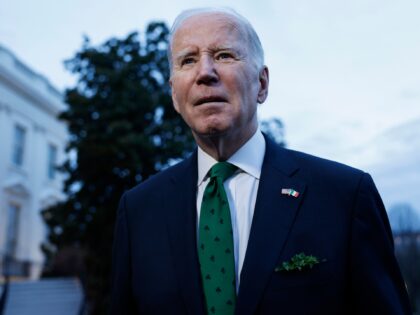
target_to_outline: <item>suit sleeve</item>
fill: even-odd
[[[394,247],[392,234],[388,219],[383,203],[370,175],[365,173],[361,178],[359,189],[355,201],[352,216],[352,223],[350,251],[350,280],[351,286],[350,290],[352,314],[380,314],[385,315],[412,314],[406,288],[399,269],[394,253]]]
[[[110,311],[110,315],[130,315],[135,314],[131,291],[130,244],[129,229],[128,229],[126,208],[125,201],[125,195],[123,195],[120,201],[115,225],[113,249],[112,264],[111,304]]]

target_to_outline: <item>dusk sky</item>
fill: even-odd
[[[229,6],[248,18],[259,34],[266,53],[266,62],[270,71],[270,88],[268,100],[260,108],[260,118],[278,117],[284,122],[286,129],[286,139],[289,147],[368,169],[378,162],[378,154],[368,153],[379,138],[386,147],[389,142],[383,138],[391,130],[420,121],[420,0],[355,0],[351,1],[321,0],[202,1],[182,0],[172,1],[88,0],[57,1],[47,0],[30,1],[16,0],[2,0],[0,4],[0,44],[8,48],[21,60],[37,72],[45,76],[55,86],[61,90],[74,84],[74,78],[64,69],[63,60],[70,58],[81,46],[83,35],[87,35],[96,45],[113,36],[123,37],[132,31],[143,31],[149,21],[161,20],[170,24],[178,13],[187,8],[209,6]],[[411,139],[418,144],[420,139]]]

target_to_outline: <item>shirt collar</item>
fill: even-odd
[[[258,179],[260,178],[261,170],[265,153],[265,146],[266,148],[265,140],[259,128],[250,139],[226,161],[238,167],[242,171]],[[207,174],[211,167],[218,162],[199,147],[198,148],[198,186],[204,181]]]

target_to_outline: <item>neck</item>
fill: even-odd
[[[257,126],[249,130],[246,134],[232,135],[199,135],[193,134],[198,146],[217,161],[226,161],[254,135],[257,130]]]

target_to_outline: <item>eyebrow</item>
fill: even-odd
[[[247,52],[232,46],[217,46],[213,48],[212,47],[213,52],[228,52],[233,53],[234,58],[244,59],[247,54]]]
[[[210,47],[211,51],[215,52],[224,51],[231,51],[235,52],[239,54],[240,52],[240,51],[232,46],[212,46],[214,47]]]
[[[191,56],[195,56],[200,53],[198,53],[198,49],[194,48],[184,48],[186,49],[182,50],[175,55],[174,56],[175,63],[179,63],[184,59]],[[242,56],[245,54],[238,49],[232,46],[227,45],[225,46],[210,46],[209,49],[212,53],[214,53],[222,51],[231,51],[238,55],[238,56]]]
[[[182,60],[187,57],[196,55],[198,50],[194,49],[195,50],[188,48],[177,53],[174,58],[176,62],[178,62]]]

